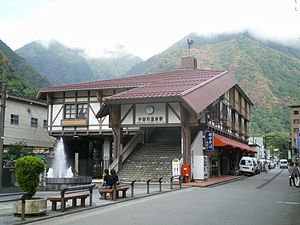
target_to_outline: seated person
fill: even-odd
[[[101,187],[99,187],[98,191],[99,195],[99,199],[101,199],[102,193],[101,194],[101,189],[108,189],[112,188],[113,184],[114,184],[113,179],[113,178],[110,174],[109,176],[109,171],[110,170],[106,169],[104,171],[105,174],[103,180],[104,181]]]
[[[113,169],[112,168],[110,172],[113,182],[113,184],[119,185],[119,181],[118,176],[115,170]]]

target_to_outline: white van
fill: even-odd
[[[256,174],[256,170],[257,164],[255,166],[255,163],[252,157],[249,157],[246,156],[242,157],[239,163],[239,168],[240,174],[248,174],[252,175]]]
[[[288,161],[285,159],[281,159],[279,162],[279,168],[281,169],[285,169],[286,168],[287,170],[288,166]]]

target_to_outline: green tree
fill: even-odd
[[[28,194],[27,198],[32,198],[32,196],[36,193],[39,183],[39,178],[40,174],[44,171],[45,165],[43,161],[42,160],[32,156],[25,156],[16,160],[16,179],[18,183],[24,192],[28,192]]]
[[[27,148],[27,146],[26,142],[22,141],[18,141],[20,142],[16,142],[14,145],[10,145],[7,149],[7,156],[6,158],[10,160],[15,160],[22,157],[27,155],[31,155],[32,151]]]
[[[289,144],[290,136],[288,132],[283,132],[285,131],[280,132],[278,131],[274,131],[276,132],[272,132],[268,133],[264,136],[265,146],[266,149],[270,150],[271,154],[276,156],[280,158],[286,158],[287,156],[287,150],[289,146]],[[274,151],[276,149],[279,151]]]

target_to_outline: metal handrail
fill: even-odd
[[[0,203],[12,202],[16,201],[20,201],[20,200],[22,201],[21,216],[21,220],[24,221],[25,219],[25,208],[26,200],[26,196],[30,195],[30,193],[28,192],[21,192],[17,193],[5,194],[3,195],[2,193],[0,197],[7,197],[12,196],[19,195],[23,194],[22,195],[20,198],[8,199],[4,200],[0,200]]]
[[[149,179],[146,181],[147,187],[147,194],[149,194],[149,186],[151,179]]]
[[[173,182],[174,178],[178,178],[180,188],[182,188],[182,185],[181,180],[182,176],[180,175],[174,175],[176,176],[172,176],[170,179],[170,186],[171,184],[170,189],[173,189]]]
[[[147,187],[147,194],[149,194],[149,186],[151,181],[154,181],[155,183],[155,181],[159,183],[159,192],[163,191],[162,190],[162,181],[163,177],[161,177],[157,179],[149,179],[146,181]]]
[[[131,197],[134,197],[134,183],[137,181],[135,180],[133,181],[132,181],[130,185],[131,187]]]

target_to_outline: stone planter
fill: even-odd
[[[47,199],[43,198],[39,198],[37,197],[25,201],[25,215],[41,215],[46,213],[47,209]],[[22,211],[22,202],[21,200],[19,201],[14,202],[13,207],[13,211],[15,215],[21,215]]]

